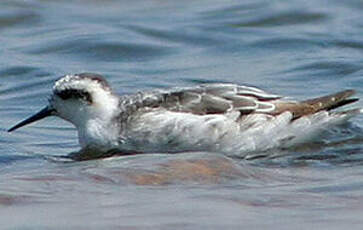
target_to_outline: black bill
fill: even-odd
[[[11,128],[7,131],[9,132],[13,131],[21,127],[36,121],[44,118],[48,116],[49,116],[53,115],[55,110],[47,106],[40,111],[34,115],[22,121]]]

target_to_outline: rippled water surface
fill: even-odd
[[[284,151],[270,150],[272,157],[249,160],[228,158],[220,154],[203,152],[172,155],[161,154],[129,156],[79,162],[64,162],[56,158],[79,149],[75,128],[58,118],[49,118],[10,134],[5,131],[13,124],[43,107],[54,81],[66,73],[93,72],[103,74],[119,94],[176,86],[187,86],[210,82],[229,82],[254,85],[272,92],[302,99],[348,88],[357,89],[359,98],[363,98],[363,3],[359,1],[325,1],[321,0],[293,1],[218,1],[214,0],[186,1],[137,0],[133,1],[100,0],[78,1],[5,0],[0,3],[0,229],[257,229],[361,229],[363,222],[363,115],[355,118],[348,124],[330,131],[316,143]]]

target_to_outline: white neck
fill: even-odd
[[[89,113],[87,118],[82,122],[77,125],[78,132],[80,145],[84,148],[85,147],[89,147],[91,143],[94,147],[104,149],[104,148],[108,149],[114,147],[118,144],[119,134],[119,124],[113,123],[113,118],[120,113],[119,106],[119,99],[117,96],[109,94],[104,100],[95,100]]]

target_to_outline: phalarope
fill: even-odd
[[[118,96],[114,94],[106,80],[100,75],[91,73],[82,73],[73,75],[67,75],[56,81],[48,105],[39,112],[9,129],[10,132],[23,126],[51,115],[57,116],[72,123],[78,130],[79,142],[82,148],[77,157],[81,159],[106,156],[111,152],[128,153],[156,153],[165,152],[170,153],[188,151],[212,151],[244,157],[249,153],[277,147],[289,147],[303,142],[330,126],[343,122],[363,111],[359,108],[341,112],[331,112],[336,108],[357,101],[357,98],[350,98],[355,92],[351,90],[347,90],[326,96],[298,102],[285,99],[281,96],[267,93],[255,87],[231,84],[208,84],[187,88],[176,88],[169,91],[140,92],[133,95]]]

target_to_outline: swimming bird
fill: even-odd
[[[192,87],[146,92],[139,92],[135,94],[118,96],[111,89],[105,78],[98,74],[90,73],[68,74],[56,81],[48,105],[39,112],[9,129],[9,132],[48,116],[57,116],[73,124],[77,129],[81,150],[73,156],[78,159],[87,159],[108,156],[112,153],[130,154],[135,153],[173,153],[189,151],[210,151],[243,157],[248,157],[252,152],[265,151],[272,148],[285,148],[306,142],[333,125],[337,125],[362,112],[361,108],[337,112],[331,110],[357,101],[357,98],[351,98],[355,91],[347,90],[321,97],[302,101],[294,101],[278,95],[268,93],[260,89],[250,86],[231,84],[206,84]]]

